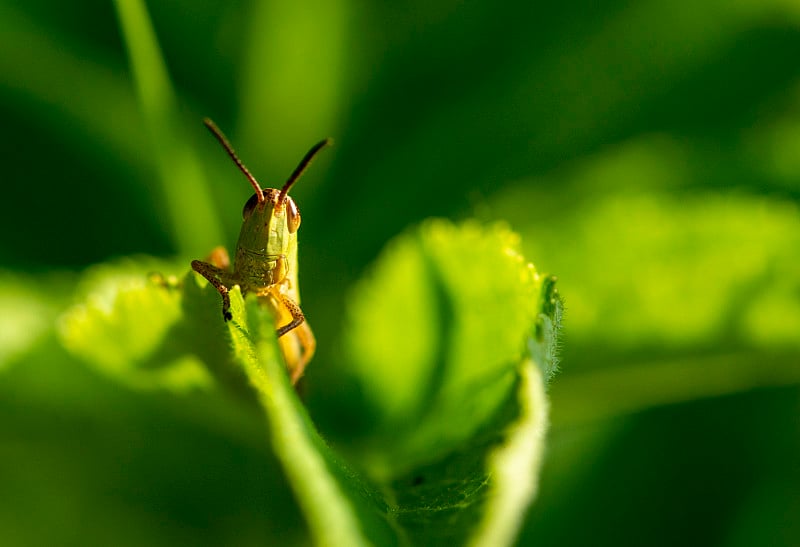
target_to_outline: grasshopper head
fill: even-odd
[[[243,223],[239,239],[238,248],[248,253],[268,257],[285,256],[300,224],[301,219],[299,210],[292,198],[288,196],[288,191],[306,170],[317,153],[332,143],[332,139],[325,139],[314,145],[304,157],[281,189],[268,188],[263,190],[257,181],[240,160],[222,133],[210,119],[204,119],[205,125],[219,141],[239,168],[248,179],[256,193],[246,202],[243,211]]]
[[[245,223],[255,212],[256,216],[266,217],[271,215],[274,218],[284,218],[285,228],[291,233],[296,232],[300,224],[301,220],[300,213],[293,199],[287,195],[280,201],[281,190],[272,188],[262,189],[263,199],[256,193],[247,201],[243,209],[242,215]]]
[[[243,222],[238,244],[239,248],[251,253],[266,256],[275,256],[286,255],[292,238],[297,231],[301,221],[300,212],[291,196],[284,196],[281,200],[281,189],[267,188],[262,190],[261,194],[256,193],[247,201],[243,209]]]

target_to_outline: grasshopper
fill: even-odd
[[[213,285],[222,297],[222,313],[224,321],[232,320],[229,292],[234,285],[239,285],[243,294],[253,293],[273,312],[279,344],[286,362],[292,384],[296,384],[315,351],[316,341],[301,309],[298,282],[297,233],[301,220],[299,209],[288,193],[293,184],[299,179],[319,151],[332,143],[332,139],[325,139],[314,145],[301,161],[282,188],[262,188],[254,177],[241,161],[224,135],[211,120],[205,119],[204,124],[217,139],[237,166],[247,178],[255,191],[243,207],[243,219],[232,270],[228,253],[223,246],[213,250],[206,262],[197,260],[191,262],[192,269]]]

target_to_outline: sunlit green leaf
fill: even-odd
[[[51,331],[53,322],[59,311],[59,305],[63,297],[64,287],[54,279],[45,277],[35,278],[26,278],[6,272],[0,271],[0,370],[33,346],[46,333]]]
[[[99,268],[90,273],[84,283],[87,288],[85,300],[71,307],[61,318],[59,331],[63,343],[67,349],[101,371],[135,387],[146,388],[167,388],[179,390],[211,386],[212,379],[197,353],[186,341],[174,336],[175,329],[183,318],[181,290],[164,286],[148,277],[141,265],[129,262],[127,269],[123,266]]]
[[[378,472],[390,475],[447,452],[475,434],[496,413],[514,384],[518,367],[526,351],[526,340],[534,340],[542,279],[519,255],[517,236],[501,225],[485,229],[471,222],[458,227],[443,221],[432,221],[390,243],[388,250],[369,275],[355,290],[350,304],[347,337],[347,359],[371,404],[375,427],[383,432],[377,436],[371,463]]]
[[[361,385],[373,424],[372,434],[355,445],[359,461],[395,502],[392,513],[415,544],[453,541],[499,546],[512,538],[522,512],[535,491],[536,473],[547,412],[540,369],[527,357],[529,342],[537,359],[555,353],[554,347],[543,347],[556,339],[539,320],[546,317],[552,327],[559,321],[561,303],[549,278],[547,282],[519,255],[517,236],[502,225],[485,227],[469,222],[459,226],[435,219],[391,242],[366,278],[356,288],[350,301],[347,341],[348,371]],[[553,368],[554,362],[542,363],[541,368]]]
[[[61,341],[72,353],[105,374],[134,388],[184,390],[210,387],[231,364],[244,373],[264,410],[273,450],[305,516],[311,538],[317,545],[422,544],[446,539],[478,545],[503,545],[512,542],[525,508],[535,492],[547,414],[542,371],[553,366],[546,356],[552,356],[561,306],[551,278],[543,278],[519,255],[517,236],[504,227],[432,221],[398,238],[357,290],[351,314],[351,333],[367,332],[375,337],[350,337],[351,373],[362,379],[370,401],[379,418],[354,463],[345,463],[323,440],[289,382],[275,339],[274,318],[254,297],[244,301],[237,286],[231,292],[233,319],[223,327],[217,292],[193,272],[182,278],[170,276],[171,266],[142,259],[96,268],[85,275],[79,301],[60,318]],[[410,328],[424,329],[427,342],[406,352]],[[413,374],[410,381],[402,373],[406,363]],[[147,275],[154,267],[165,273]]]

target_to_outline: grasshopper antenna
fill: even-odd
[[[281,189],[277,201],[278,205],[283,204],[289,190],[294,183],[299,179],[309,166],[317,154],[324,148],[333,144],[333,140],[330,138],[326,138],[313,146],[307,153],[293,172],[287,181]]]
[[[258,198],[258,203],[262,203],[266,200],[263,191],[258,182],[238,157],[229,142],[221,131],[211,119],[205,118],[203,123],[221,144],[233,161],[248,179],[253,187]]]

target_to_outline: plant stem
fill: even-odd
[[[166,205],[170,217],[173,240],[181,253],[193,256],[205,255],[213,246],[221,243],[221,233],[208,188],[195,153],[183,137],[177,114],[175,94],[144,2],[140,0],[116,0],[115,4],[142,112],[157,159],[156,163]]]

